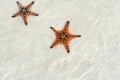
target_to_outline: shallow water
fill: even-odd
[[[39,14],[39,17],[30,16],[28,19],[28,24],[26,27],[24,24],[21,17],[11,18],[14,13],[18,11],[18,6],[17,8],[16,0],[1,0],[0,15],[0,80],[120,80],[120,37],[119,35],[120,31],[120,0],[35,0],[35,4],[33,6],[31,10]],[[83,37],[74,39],[70,43],[70,49],[71,51],[69,55],[61,44],[52,49],[49,48],[55,39],[54,34],[50,28],[51,25],[58,30],[62,29],[66,21],[70,20],[70,32],[74,34],[79,34]],[[19,0],[20,4],[26,5],[28,4],[33,0]]]

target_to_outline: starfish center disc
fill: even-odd
[[[28,14],[28,9],[25,7],[23,7],[20,12],[23,14],[21,15],[25,15]]]

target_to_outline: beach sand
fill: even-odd
[[[0,0],[0,57],[0,80],[120,80],[120,0],[35,0],[35,4],[32,6],[31,10],[39,14],[39,17],[31,16],[28,19],[28,24],[29,25],[25,26],[21,17],[12,18],[11,16],[18,11],[18,6],[17,8],[16,0]],[[55,29],[59,30],[63,29],[64,25],[66,21],[70,21],[70,25],[69,29],[71,33],[76,34],[82,35],[82,37],[74,39],[70,42],[70,53],[68,54],[65,49],[63,45],[59,45],[52,49],[49,48],[55,39],[55,36],[53,32],[50,28],[52,25]],[[27,5],[33,1],[31,0],[17,0],[23,5]]]

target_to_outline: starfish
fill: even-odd
[[[13,17],[21,16],[22,17],[25,24],[26,26],[27,24],[27,19],[29,15],[36,16],[38,16],[38,14],[34,12],[30,11],[30,9],[34,3],[34,1],[33,1],[28,5],[24,7],[25,6],[22,6],[17,0],[17,6],[18,4],[19,11],[12,16]]]
[[[69,26],[70,22],[68,21],[67,21],[63,29],[59,31],[52,27],[50,27],[53,31],[55,34],[56,38],[52,45],[49,47],[52,48],[60,44],[64,45],[65,48],[68,53],[70,53],[69,41],[70,43],[71,39],[81,37],[81,35],[74,35],[69,32]]]

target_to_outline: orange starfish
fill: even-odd
[[[34,3],[34,1],[33,1],[28,5],[25,7],[23,7],[17,0],[17,4],[19,8],[19,11],[12,16],[13,17],[21,16],[23,19],[26,26],[27,24],[27,17],[30,15],[34,16],[38,16],[38,14],[31,11],[30,10],[30,9]]]
[[[59,31],[52,27],[50,27],[53,31],[55,33],[56,39],[53,43],[50,48],[52,48],[60,44],[64,45],[65,48],[68,53],[70,52],[69,44],[70,40],[74,38],[81,37],[81,35],[74,35],[69,32],[69,26],[70,22],[68,21],[67,21],[63,29]]]

